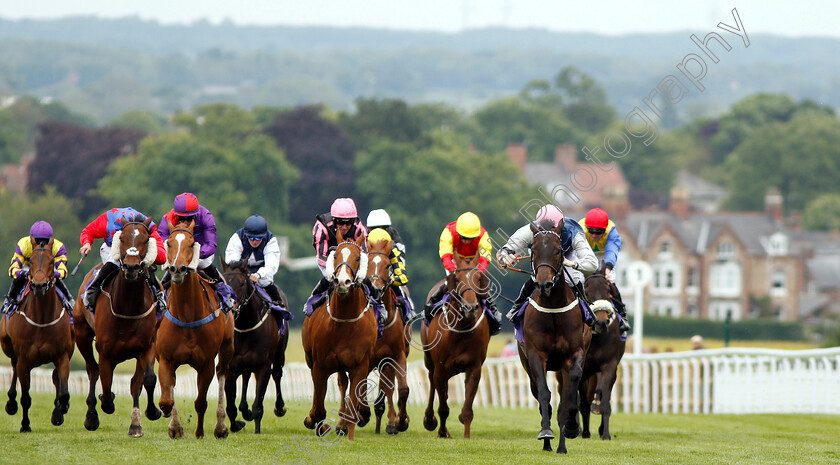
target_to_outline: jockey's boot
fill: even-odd
[[[577,282],[572,286],[573,290],[577,297],[577,298],[581,300],[580,305],[583,320],[586,325],[592,327],[594,326],[596,320],[593,314],[590,309],[590,305],[589,301],[586,297],[584,287],[582,282]]]
[[[431,295],[427,301],[424,306],[424,316],[427,321],[431,321],[432,316],[437,312],[433,310],[438,306],[438,305],[441,300],[447,292],[447,288],[446,283],[442,283],[435,292]]]
[[[164,313],[167,309],[166,297],[163,289],[159,288],[159,285],[154,274],[150,272],[146,275],[147,284],[153,293],[155,297],[156,305],[156,309],[157,313]],[[161,283],[160,287],[162,287]]]
[[[88,310],[93,311],[102,286],[104,282],[119,271],[119,265],[107,261],[99,271],[97,275],[93,280],[83,298],[83,304]]]
[[[392,286],[398,298],[396,304],[397,308],[399,309],[399,313],[401,317],[405,317],[405,315],[409,315],[404,320],[404,322],[412,319],[414,315],[412,306],[412,302],[406,290],[405,286]]]
[[[311,306],[313,310],[322,304],[328,297],[327,291],[329,290],[330,286],[330,282],[323,276],[316,285],[307,301],[316,295],[322,294],[316,301],[313,301]],[[307,314],[307,304],[305,301],[303,309],[304,316]]]
[[[617,287],[614,283],[610,283],[611,291],[611,299],[616,310],[621,317],[620,322],[621,322],[620,329],[622,338],[626,338],[627,332],[632,329],[627,317],[626,307],[619,292]]]
[[[272,282],[264,288],[271,299],[273,304],[280,306],[283,306],[282,298],[279,289],[275,283]]]
[[[501,315],[500,311],[496,308],[495,301],[491,298],[485,299],[485,305],[493,317],[488,320],[490,331],[490,336],[495,335],[500,333],[501,327]]]
[[[13,307],[19,305],[20,302],[17,299],[26,282],[26,278],[15,278],[11,284],[9,292],[5,297],[2,310],[2,314],[8,314]]]
[[[166,270],[163,277],[161,280],[161,285],[164,290],[168,290],[170,288],[171,284],[171,276],[168,270]]]
[[[528,299],[532,294],[535,288],[534,280],[529,278],[523,284],[521,288],[520,293],[516,300],[514,301],[510,310],[505,317],[513,324],[515,324],[516,317],[519,309]]]
[[[55,283],[56,287],[60,292],[61,297],[64,305],[67,309],[72,311],[73,305],[73,298],[65,283],[63,279],[57,279]]]
[[[203,273],[213,282],[213,287],[215,291],[219,294],[219,287],[226,284],[216,268],[212,263],[206,267],[200,270]],[[225,312],[228,312],[234,309],[235,302],[232,296],[231,296],[226,300],[221,303],[225,308]]]

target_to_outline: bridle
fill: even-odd
[[[544,263],[536,264],[534,260],[532,254],[532,268],[534,270],[530,274],[535,277],[538,269],[543,266],[548,267],[552,270],[554,274],[552,280],[552,285],[556,285],[562,274],[559,269],[562,265],[559,264],[555,266],[549,263]],[[561,236],[555,232],[550,230],[541,230],[534,233],[535,241],[538,236],[551,234],[557,238],[561,245],[560,247],[562,252],[562,240]],[[560,259],[562,260],[562,253],[561,253]]]
[[[380,255],[384,256],[386,261],[387,267],[389,271],[388,276],[384,277],[376,273],[373,274],[367,277],[373,285],[373,281],[378,281],[382,282],[383,286],[383,293],[387,288],[390,283],[391,274],[390,259],[390,254],[382,252],[368,252],[368,256],[373,255]],[[371,292],[375,289],[371,284]],[[378,301],[383,296],[378,296]]]
[[[54,267],[54,255],[50,261],[49,273],[43,269],[39,269],[34,273],[31,272],[31,265],[30,268],[29,282],[34,286],[33,279],[38,273],[43,274],[46,281],[46,286],[45,291],[50,289],[55,284]],[[30,263],[34,262],[33,258],[36,253],[47,253],[52,254],[51,248],[42,246],[33,247],[32,256],[30,259]]]
[[[345,244],[351,245],[357,248],[360,254],[360,263],[359,268],[354,270],[352,265],[348,261],[343,261],[333,265],[332,268],[332,275],[334,278],[337,274],[337,271],[343,266],[347,266],[350,271],[353,283],[350,287],[358,287],[362,284],[362,280],[366,277],[357,275],[367,259],[365,251],[356,243],[351,241],[343,241],[337,245],[335,250],[333,252],[333,257],[338,248]]]

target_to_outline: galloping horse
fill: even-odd
[[[30,271],[29,284],[31,291],[23,299],[18,310],[7,318],[0,315],[0,344],[4,353],[10,358],[13,371],[11,386],[8,392],[9,399],[5,409],[8,414],[13,415],[17,412],[16,387],[18,376],[21,384],[21,404],[23,408],[20,432],[31,432],[29,410],[31,405],[30,388],[30,373],[32,368],[48,363],[55,363],[52,378],[57,391],[50,423],[56,426],[61,425],[68,410],[70,396],[68,391],[69,361],[73,352],[73,338],[70,319],[55,288],[53,240],[38,243],[32,238],[33,251],[30,260]]]
[[[387,434],[394,435],[408,430],[409,420],[406,409],[409,390],[406,380],[406,358],[410,349],[405,332],[405,325],[396,304],[396,295],[390,284],[391,280],[390,275],[391,270],[390,253],[393,248],[393,241],[382,240],[375,243],[369,243],[369,260],[367,276],[373,290],[384,306],[389,317],[384,326],[381,337],[376,343],[370,365],[371,370],[378,367],[380,371],[380,389],[386,397],[375,404],[374,408],[376,416],[376,433],[380,433],[381,421],[385,408],[385,398],[388,404],[388,423],[386,427]],[[398,385],[399,422],[394,408],[393,395],[395,379]]]
[[[302,331],[302,340],[307,364],[310,368],[314,386],[313,405],[308,416],[304,419],[304,425],[310,429],[318,428],[318,435],[325,434],[329,426],[325,423],[326,413],[324,405],[328,377],[337,371],[340,377],[349,373],[350,386],[349,403],[344,403],[336,429],[340,431],[347,431],[348,440],[354,440],[354,425],[364,426],[370,419],[370,410],[365,401],[366,393],[359,391],[367,388],[366,379],[377,338],[377,326],[374,313],[362,287],[367,274],[368,256],[362,249],[364,238],[359,238],[356,242],[344,241],[339,231],[337,235],[338,245],[328,258],[326,268],[329,273],[328,277],[337,288],[326,301],[304,320]]]
[[[558,380],[562,384],[561,401],[558,412],[558,423],[562,431],[556,453],[567,453],[565,438],[575,438],[580,432],[577,416],[578,412],[578,388],[582,375],[582,367],[590,335],[582,319],[578,300],[564,278],[561,229],[552,227],[546,222],[538,229],[533,223],[530,228],[534,234],[532,249],[532,260],[535,279],[535,297],[530,298],[522,318],[524,343],[519,343],[519,354],[524,370],[528,373],[532,395],[538,400],[541,417],[541,430],[536,438],[545,440],[543,450],[552,451],[550,441],[555,437],[551,429],[551,393],[547,387],[546,371],[556,371]]]
[[[274,376],[276,391],[275,415],[280,416],[286,414],[280,386],[288,338],[288,329],[281,336],[276,319],[272,315],[270,303],[259,296],[256,284],[249,279],[250,273],[246,262],[242,261],[230,265],[222,264],[225,278],[237,294],[239,305],[235,318],[234,353],[229,366],[229,373],[225,383],[225,388],[227,399],[227,413],[230,419],[232,433],[242,429],[246,423],[236,420],[236,382],[238,377],[243,377],[242,398],[239,408],[244,419],[255,421],[255,434],[261,433],[261,420],[263,416],[263,403],[270,376]],[[246,398],[249,380],[253,372],[256,376],[257,382],[253,411],[249,410]],[[288,303],[281,290],[283,305],[288,309]]]
[[[218,439],[228,436],[228,429],[225,423],[224,386],[229,364],[234,352],[234,316],[223,313],[212,286],[196,272],[199,259],[200,244],[195,242],[193,234],[194,220],[169,225],[171,234],[166,242],[168,272],[172,277],[169,300],[169,308],[160,324],[157,335],[156,345],[161,391],[159,405],[165,416],[170,417],[169,436],[176,439],[182,437],[183,432],[174,403],[175,371],[181,365],[188,364],[198,372],[198,396],[194,403],[198,418],[195,434],[198,439],[204,437],[204,417],[207,407],[206,395],[213,378],[215,356],[220,358],[215,370],[219,385],[219,395],[214,434]]]
[[[602,415],[599,433],[602,440],[610,440],[609,423],[611,412],[610,402],[612,389],[616,379],[617,367],[625,351],[625,341],[621,341],[619,324],[616,313],[610,300],[610,284],[601,269],[599,273],[587,277],[585,284],[587,296],[594,301],[592,309],[597,321],[593,331],[592,340],[586,355],[579,391],[581,397],[580,408],[583,428],[582,437],[589,438],[590,405],[592,413]]]
[[[489,289],[489,278],[477,267],[479,258],[478,254],[470,260],[465,260],[455,254],[456,271],[447,276],[448,301],[440,312],[434,315],[430,324],[421,326],[421,339],[423,346],[429,348],[424,354],[425,365],[429,373],[430,388],[428,405],[423,420],[424,427],[429,431],[433,431],[438,423],[433,411],[435,390],[439,397],[440,428],[437,435],[442,438],[451,437],[446,427],[446,420],[449,414],[449,408],[447,403],[449,379],[459,373],[465,372],[465,400],[459,419],[465,427],[464,438],[470,438],[470,427],[473,417],[472,406],[481,376],[481,369],[486,356],[490,336],[489,326],[481,300]],[[440,285],[442,280],[428,293],[427,300]]]
[[[94,277],[93,270],[86,277],[74,306],[74,320],[76,343],[85,361],[89,380],[89,393],[86,401],[88,408],[84,423],[86,430],[93,431],[99,427],[95,393],[97,379],[102,379],[101,409],[108,414],[114,414],[114,395],[111,390],[114,367],[123,361],[136,358],[136,367],[130,386],[133,403],[130,428],[128,434],[133,437],[143,437],[139,404],[141,388],[145,387],[148,398],[146,413],[147,419],[154,420],[160,419],[161,413],[152,400],[157,379],[154,373],[154,343],[156,323],[155,297],[146,280],[147,267],[154,263],[157,250],[155,239],[150,237],[149,228],[151,220],[147,219],[143,222],[128,222],[113,236],[112,255],[120,265],[120,271],[110,284],[105,285],[97,300],[94,316],[85,308],[82,299],[85,287]],[[94,335],[98,361],[94,358],[93,347]]]

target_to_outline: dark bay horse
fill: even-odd
[[[193,237],[194,220],[169,226],[171,234],[166,242],[167,258],[167,267],[172,279],[168,303],[169,308],[161,322],[157,333],[156,346],[161,393],[159,405],[165,416],[170,417],[169,436],[176,439],[183,436],[183,431],[174,402],[174,390],[176,379],[176,368],[187,363],[198,372],[198,393],[194,406],[198,417],[195,436],[201,439],[204,435],[204,417],[207,407],[206,396],[215,371],[219,383],[217,419],[213,435],[218,438],[228,437],[228,429],[225,423],[224,388],[229,363],[234,353],[234,316],[223,313],[212,286],[196,272],[199,259],[200,244]],[[214,370],[214,360],[218,354],[219,361]]]
[[[429,374],[430,388],[428,405],[425,411],[423,425],[429,432],[438,427],[433,408],[436,390],[439,398],[440,427],[437,435],[442,438],[451,437],[445,425],[450,411],[447,403],[449,379],[459,373],[465,373],[465,399],[459,420],[465,427],[464,438],[470,438],[470,428],[473,417],[472,406],[478,387],[490,337],[489,326],[481,301],[489,289],[489,278],[477,267],[479,258],[478,254],[470,260],[465,260],[455,254],[456,271],[447,276],[448,302],[435,314],[427,328],[425,321],[421,327],[421,340],[424,347],[428,348],[424,355],[424,361]],[[427,301],[440,285],[443,280],[433,287],[427,296]]]
[[[590,438],[590,412],[602,415],[599,433],[603,440],[611,439],[609,431],[609,420],[611,413],[611,394],[616,378],[617,367],[625,351],[625,342],[620,339],[620,324],[610,299],[610,283],[602,272],[588,276],[585,283],[586,293],[589,299],[593,301],[592,309],[597,320],[587,352],[579,391],[580,399],[580,410],[583,429],[582,438]]]
[[[130,384],[133,405],[128,435],[135,437],[143,436],[139,403],[141,389],[145,387],[148,396],[146,412],[147,419],[158,420],[162,413],[154,404],[153,396],[157,378],[154,372],[154,344],[156,324],[155,299],[153,292],[148,286],[146,276],[156,257],[157,245],[149,230],[151,220],[147,219],[143,222],[128,222],[113,236],[112,255],[120,265],[120,271],[109,283],[105,284],[96,302],[94,316],[85,308],[82,299],[87,283],[93,279],[93,269],[85,278],[74,307],[74,322],[77,346],[84,359],[89,379],[89,393],[86,401],[88,408],[84,423],[85,428],[90,431],[96,430],[100,425],[96,405],[96,383],[99,378],[102,384],[101,407],[106,414],[114,414],[114,395],[111,390],[114,370],[117,364],[132,358],[136,359],[136,368]],[[94,336],[98,362],[93,353]]]
[[[338,232],[338,245],[328,258],[326,268],[330,274],[328,278],[336,288],[328,299],[303,321],[302,340],[307,364],[310,368],[314,386],[313,405],[308,416],[304,419],[304,425],[310,429],[318,428],[317,433],[322,436],[328,429],[324,404],[328,377],[335,372],[349,377],[350,384],[349,402],[344,402],[336,428],[340,432],[347,430],[348,440],[354,440],[354,426],[364,426],[370,418],[370,410],[365,401],[368,384],[366,380],[377,337],[377,324],[373,309],[369,303],[362,287],[367,274],[368,256],[363,250],[363,237],[354,242],[344,241]]]
[[[56,426],[63,424],[64,416],[68,412],[70,395],[68,390],[69,362],[73,352],[73,337],[70,319],[55,288],[53,240],[37,242],[31,237],[33,250],[30,260],[29,281],[30,291],[23,297],[19,309],[7,318],[0,315],[0,344],[4,353],[10,358],[13,371],[11,386],[8,392],[9,399],[5,409],[8,414],[13,415],[17,412],[16,385],[19,377],[21,389],[22,418],[20,432],[31,432],[29,410],[31,405],[30,386],[30,373],[33,368],[50,362],[56,365],[51,377],[57,391],[50,423]]]
[[[385,399],[388,405],[388,422],[386,426],[386,434],[395,435],[408,429],[409,419],[406,409],[409,390],[406,380],[406,359],[410,348],[405,331],[405,325],[396,304],[396,295],[391,286],[391,270],[390,253],[393,248],[393,241],[382,240],[375,243],[368,242],[369,260],[367,277],[376,296],[382,303],[388,315],[382,334],[374,348],[374,354],[370,364],[370,369],[378,368],[380,372],[380,391],[384,393],[384,398],[377,402],[374,407],[376,418],[376,433],[380,433],[381,421],[385,408]],[[394,406],[393,395],[396,380],[398,390],[399,421]]]
[[[550,427],[552,406],[546,375],[546,371],[556,371],[561,388],[561,400],[557,416],[561,431],[557,453],[567,453],[565,438],[576,438],[580,433],[578,418],[578,388],[582,375],[582,366],[590,336],[588,327],[584,325],[577,298],[564,278],[561,228],[551,228],[549,224],[543,223],[544,227],[538,228],[532,224],[531,229],[534,234],[532,249],[532,260],[536,288],[522,317],[524,343],[518,343],[520,360],[529,377],[531,392],[538,402],[541,415],[541,429],[537,438],[544,440],[544,450],[552,451],[550,441],[555,437]]]
[[[276,319],[273,316],[269,303],[260,297],[257,291],[257,285],[249,279],[250,273],[246,262],[242,261],[228,265],[223,263],[224,278],[236,293],[239,303],[234,325],[234,355],[230,362],[228,376],[225,383],[227,402],[227,411],[231,424],[231,431],[236,432],[242,429],[246,423],[237,420],[236,397],[236,386],[237,378],[242,377],[242,400],[239,407],[244,419],[255,421],[255,433],[260,434],[264,399],[270,377],[274,376],[276,392],[275,415],[280,416],[286,414],[280,386],[288,338],[288,328],[281,336]],[[246,398],[249,380],[252,373],[256,376],[257,383],[253,411],[249,410]],[[288,303],[281,290],[283,305],[288,309]]]

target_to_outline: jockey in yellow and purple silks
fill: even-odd
[[[621,331],[625,333],[631,329],[627,317],[626,309],[615,282],[615,268],[622,243],[618,229],[605,210],[599,208],[595,208],[590,210],[580,224],[590,245],[603,268],[606,277],[610,284],[612,300],[617,312],[621,315]]]
[[[18,295],[23,288],[27,280],[33,247],[33,240],[37,245],[45,246],[52,237],[52,253],[54,257],[54,276],[56,280],[56,287],[60,290],[61,298],[66,306],[72,307],[72,297],[63,280],[67,275],[67,252],[63,242],[53,238],[53,230],[50,224],[44,221],[37,221],[32,225],[29,235],[21,238],[18,242],[9,270],[9,275],[14,279],[3,305],[3,313],[7,313],[12,307],[20,303],[16,300]]]
[[[470,259],[478,254],[479,259],[477,268],[484,273],[492,258],[492,246],[486,229],[482,227],[478,216],[471,212],[465,212],[457,220],[448,224],[441,233],[439,244],[439,254],[447,276],[456,270],[453,255],[457,253],[459,257]],[[447,290],[445,281],[429,298],[424,308],[425,318],[428,322]],[[499,333],[501,315],[496,308],[494,300],[490,296],[484,301],[493,318],[489,318],[491,336]]]

